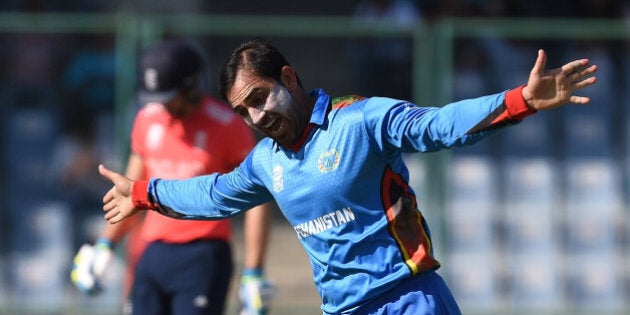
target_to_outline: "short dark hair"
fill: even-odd
[[[284,66],[291,66],[283,55],[279,51],[278,49],[265,40],[257,38],[243,43],[233,51],[224,64],[221,70],[219,80],[219,91],[223,99],[227,102],[227,92],[233,86],[237,73],[239,69],[248,69],[257,75],[273,79],[281,83],[281,71]],[[298,77],[298,84],[302,85]]]

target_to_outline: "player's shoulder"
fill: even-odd
[[[230,125],[235,123],[239,121],[240,117],[226,104],[220,100],[209,95],[205,95],[202,102],[202,113],[210,119],[224,125]]]
[[[343,121],[344,124],[352,121],[358,122],[362,120],[363,113],[366,103],[369,102],[370,98],[358,95],[344,95],[346,96],[335,97],[331,99],[331,104],[332,114],[329,116],[331,120],[336,122]]]
[[[348,95],[336,97],[331,100],[332,108],[333,109],[340,109],[355,105],[359,102],[366,100],[366,97],[358,95],[352,94]]]
[[[366,97],[354,95],[344,96],[331,99],[333,113],[331,121],[342,122],[346,126],[349,124],[363,125],[367,122],[378,122],[387,117],[390,110],[397,105],[410,103],[406,101],[385,97],[376,96]]]

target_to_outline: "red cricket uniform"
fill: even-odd
[[[131,150],[142,157],[145,167],[144,173],[147,178],[157,177],[164,178],[184,178],[217,172],[228,172],[240,163],[255,144],[255,137],[249,128],[238,115],[221,102],[206,95],[194,113],[181,118],[173,118],[160,103],[147,103],[136,116],[131,135]],[[147,244],[154,241],[177,244],[200,240],[224,240],[229,242],[231,237],[231,226],[229,220],[211,221],[194,221],[173,219],[152,211],[147,211],[141,233],[131,233],[128,246],[127,290],[132,282],[135,266]],[[133,234],[141,234],[135,238]]]

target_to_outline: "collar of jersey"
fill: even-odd
[[[303,131],[299,139],[294,143],[288,147],[291,151],[297,152],[303,146],[311,131],[315,125],[320,126],[324,123],[326,116],[330,109],[330,96],[321,89],[315,89],[309,92],[309,96],[316,99],[311,116],[309,123]]]

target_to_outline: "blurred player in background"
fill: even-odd
[[[218,172],[232,171],[255,145],[255,137],[243,121],[223,103],[202,91],[205,59],[195,44],[184,40],[172,39],[157,43],[145,51],[140,61],[141,75],[139,98],[143,106],[136,116],[131,135],[131,151],[126,170],[126,176],[137,180],[158,177],[180,179]],[[131,303],[132,314],[140,315],[163,314],[220,314],[224,312],[233,266],[231,247],[231,224],[229,220],[207,221],[186,221],[169,218],[154,212],[143,217],[139,215],[119,225],[106,225],[94,245],[85,244],[75,258],[71,278],[78,288],[89,293],[97,293],[114,245],[128,235],[127,258],[128,267],[124,294]],[[265,314],[274,287],[266,281],[263,275],[263,263],[268,237],[270,204],[253,207],[245,219],[245,258],[239,293],[241,314]]]
[[[221,72],[221,95],[251,127],[268,136],[259,142],[240,167],[228,173],[182,180],[157,179],[133,181],[102,166],[98,170],[116,185],[104,195],[105,218],[111,223],[120,222],[140,210],[149,210],[180,219],[218,219],[241,213],[256,205],[274,200],[293,227],[312,264],[315,283],[322,299],[322,311],[327,314],[461,314],[459,308],[445,282],[435,271],[441,266],[433,254],[430,232],[415,195],[409,184],[409,172],[401,155],[408,152],[428,152],[456,146],[471,145],[502,128],[516,123],[540,110],[552,109],[567,103],[587,104],[590,98],[573,95],[574,91],[593,85],[597,79],[589,76],[598,69],[586,59],[576,60],[555,69],[545,70],[546,54],[540,50],[526,85],[492,95],[456,102],[440,107],[422,107],[407,101],[383,97],[366,98],[354,95],[332,99],[322,88],[306,92],[295,70],[275,47],[263,41],[256,40],[242,44],[230,57]]]

